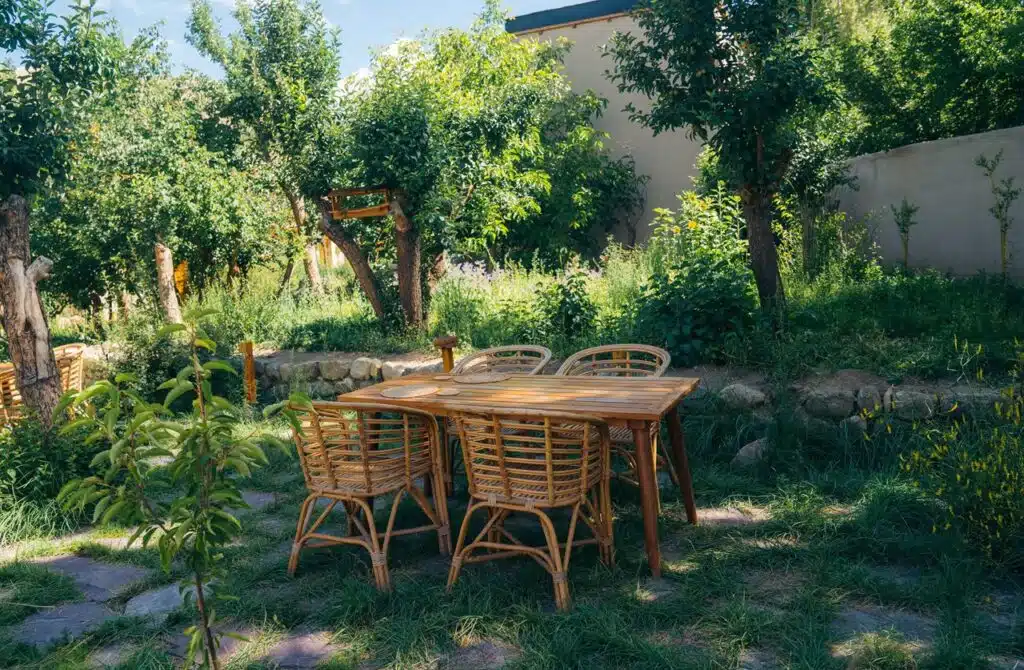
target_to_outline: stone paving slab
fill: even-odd
[[[218,651],[218,660],[222,663],[227,660],[247,642],[224,635],[220,639],[220,647]],[[179,659],[184,659],[187,653],[190,637],[179,633],[170,639],[166,651],[172,656]],[[234,633],[250,639],[256,634],[249,628],[237,628],[228,626],[219,630],[224,633]]]
[[[132,565],[104,563],[90,558],[77,556],[58,556],[38,559],[34,562],[60,574],[71,577],[77,586],[90,601],[105,602],[115,596],[126,587],[150,576],[153,571]]]
[[[151,621],[161,623],[166,620],[169,614],[182,606],[185,594],[181,593],[179,584],[171,584],[164,587],[148,591],[134,597],[127,602],[124,613],[125,616],[140,616],[149,617]],[[195,587],[189,587],[185,592],[195,594]]]
[[[242,491],[242,498],[251,509],[255,511],[261,511],[272,505],[276,502],[276,494],[270,492],[254,491]]]
[[[98,602],[84,602],[67,604],[51,609],[44,610],[30,616],[13,629],[12,638],[19,642],[34,646],[45,647],[61,640],[66,636],[71,639],[75,639],[86,633],[96,630],[106,621],[117,616],[114,612]]]
[[[832,624],[833,631],[840,637],[847,639],[866,633],[876,633],[891,629],[903,636],[910,645],[916,649],[929,647],[934,639],[937,624],[933,618],[907,611],[893,608],[868,605],[863,605],[842,610]]]
[[[89,668],[102,669],[119,667],[125,663],[140,648],[136,645],[131,643],[118,643],[116,644],[98,649],[89,654],[86,663]]]
[[[517,660],[521,655],[521,651],[501,641],[484,640],[462,647],[442,658],[439,666],[444,670],[498,670]]]
[[[289,636],[273,646],[265,658],[266,662],[283,670],[303,670],[314,668],[320,663],[328,659],[340,650],[338,646],[331,643],[330,635],[325,632]]]

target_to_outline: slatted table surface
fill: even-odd
[[[499,412],[506,409],[584,414],[605,420],[612,425],[628,425],[630,421],[658,421],[684,398],[695,390],[699,382],[697,378],[628,378],[556,376],[513,374],[507,380],[477,384],[457,383],[448,375],[419,375],[400,378],[338,396],[340,401],[360,401],[395,405],[424,410],[443,416],[460,411]],[[458,389],[458,395],[431,395],[400,399],[380,395],[383,390],[420,385],[436,386],[440,389]]]

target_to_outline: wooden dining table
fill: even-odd
[[[513,412],[518,411],[582,414],[603,420],[610,426],[628,428],[633,432],[646,551],[651,574],[661,576],[661,562],[658,532],[658,494],[651,440],[652,424],[666,420],[672,456],[689,523],[698,523],[691,477],[678,407],[681,401],[697,388],[700,379],[674,377],[646,378],[563,376],[512,374],[503,379],[474,384],[461,382],[449,375],[432,374],[403,377],[340,395],[337,400],[381,403],[421,410],[444,418],[463,411],[489,413]],[[436,386],[440,392],[415,397],[397,398],[385,396],[382,392],[418,385]]]

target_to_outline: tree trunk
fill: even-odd
[[[303,260],[305,271],[310,283],[311,290],[315,293],[319,293],[323,291],[322,279],[319,266],[319,255],[317,246],[314,242],[306,246]]]
[[[104,307],[102,298],[98,293],[90,292],[90,319],[94,328],[101,339],[105,339],[106,329],[103,321],[104,311]]]
[[[361,249],[354,239],[347,235],[341,226],[334,223],[331,217],[330,208],[326,201],[321,200],[318,204],[321,216],[320,220],[322,232],[341,250],[347,260],[351,265],[362,290],[379,320],[384,321],[385,314],[379,285],[366,258]]]
[[[126,291],[121,291],[118,295],[118,305],[119,319],[122,323],[129,318],[132,307],[132,296]]]
[[[428,286],[431,292],[431,294],[437,285],[444,277],[447,273],[448,268],[446,255],[443,251],[436,255],[428,273]]]
[[[306,245],[303,261],[307,277],[309,281],[311,292],[318,293],[322,292],[322,280],[320,272],[316,243],[310,243]],[[306,237],[306,223],[307,217],[304,199],[289,188],[283,186],[284,191],[292,212],[298,233],[302,236]]]
[[[294,258],[289,258],[289,259],[282,277],[281,282],[275,297],[280,298],[281,296],[289,286],[294,269]]]
[[[814,223],[816,219],[816,212],[809,207],[805,208],[801,206],[800,211],[803,264],[804,271],[808,277],[816,277],[818,268],[816,255],[815,232]]]
[[[762,311],[776,320],[784,298],[780,281],[777,250],[770,223],[771,201],[769,194],[758,188],[748,186],[742,190],[742,202],[747,228],[752,270],[754,274]]]
[[[157,271],[157,282],[159,301],[166,320],[171,323],[182,323],[182,316],[175,285],[174,267],[172,251],[158,239],[155,245],[155,255]]]
[[[27,202],[21,196],[12,195],[0,204],[0,301],[3,307],[2,323],[8,339],[9,353],[15,369],[18,387],[25,405],[37,414],[45,427],[51,426],[54,410],[62,393],[60,376],[50,342],[50,332],[36,284],[49,276],[53,263],[45,257],[40,257],[30,263],[29,234],[29,211]]]
[[[391,200],[391,213],[395,222],[395,227],[397,258],[397,276],[400,299],[405,317],[406,325],[418,327],[423,326],[423,308],[420,237],[411,220],[406,214],[397,196]]]

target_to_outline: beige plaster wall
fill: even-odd
[[[610,57],[602,57],[601,50],[610,40],[614,32],[631,32],[638,29],[630,16],[619,16],[606,20],[592,21],[578,25],[522,34],[521,39],[556,40],[563,37],[573,42],[573,47],[565,60],[565,73],[577,91],[593,90],[609,101],[606,111],[595,125],[611,135],[611,150],[616,155],[633,155],[638,173],[648,176],[645,211],[638,217],[636,224],[637,242],[648,239],[654,208],[677,208],[676,194],[692,186],[691,178],[695,173],[694,164],[701,147],[699,142],[688,139],[683,132],[663,133],[655,137],[649,129],[631,121],[624,108],[631,101],[640,108],[648,103],[644,97],[619,94],[615,85],[604,74],[614,66]],[[623,230],[619,236],[626,241],[628,235]]]
[[[1000,272],[999,227],[988,210],[994,203],[989,182],[974,162],[981,153],[990,158],[1003,149],[1003,158],[997,177],[1015,177],[1017,186],[1024,186],[1024,126],[1014,128],[905,146],[889,151],[861,156],[851,160],[851,172],[857,178],[858,190],[845,190],[839,194],[841,208],[854,217],[868,217],[883,258],[890,263],[902,262],[902,247],[889,205],[899,206],[903,198],[920,208],[916,216],[918,224],[911,229],[909,255],[911,267],[929,267],[960,275],[969,275],[981,271]],[[1010,274],[1024,279],[1024,200],[1019,198],[1010,211],[1015,223],[1009,233]]]

